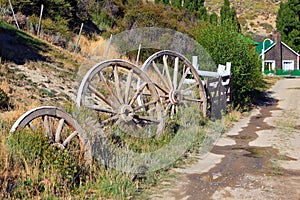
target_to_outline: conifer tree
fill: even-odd
[[[240,32],[240,26],[237,19],[236,14],[235,8],[231,7],[230,8],[230,4],[229,0],[224,0],[224,3],[222,7],[221,8],[220,13],[220,17],[221,25],[224,26],[229,29],[235,31]]]
[[[276,27],[281,33],[282,37],[281,39],[287,44],[295,50],[295,51],[300,52],[300,4],[299,0],[289,0],[288,2],[280,4],[280,8],[277,15],[276,23]]]

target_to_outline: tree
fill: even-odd
[[[252,48],[252,45],[247,38],[239,33],[229,30],[224,26],[218,26],[210,25],[205,28],[196,30],[195,31],[195,37],[199,44],[206,49],[216,64],[224,64],[227,62],[232,62],[233,84],[233,102],[234,106],[242,106],[246,105],[252,101],[250,101],[255,95],[256,89],[262,86],[261,63],[259,60],[258,55],[254,48]]]
[[[230,29],[231,30],[235,31],[240,32],[240,26],[237,19],[236,12],[235,8],[232,7],[231,9],[229,0],[224,0],[224,3],[222,7],[221,6],[220,15],[220,19],[221,25],[226,27]]]
[[[197,11],[198,11],[204,7],[204,0],[184,0],[184,2],[183,7],[188,9],[190,12]]]
[[[300,4],[299,0],[289,0],[289,1],[285,3],[281,3],[277,15],[276,23],[276,27],[281,33],[282,37],[282,41],[283,41],[291,47],[298,52],[300,52]]]
[[[218,15],[216,13],[212,13],[209,17],[209,22],[213,25],[218,25]]]
[[[173,0],[172,5],[175,5],[173,6],[179,9],[182,7],[182,1],[180,0]]]

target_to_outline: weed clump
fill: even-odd
[[[7,94],[0,88],[0,109],[6,109],[8,107],[9,103],[9,98]]]

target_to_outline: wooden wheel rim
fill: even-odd
[[[181,54],[177,52],[169,50],[162,50],[150,56],[144,63],[142,67],[142,71],[144,71],[151,78],[158,90],[164,90],[165,96],[164,98],[168,98],[168,100],[171,104],[176,106],[181,104],[180,103],[183,99],[183,91],[177,88],[178,87],[183,84],[182,80],[179,81],[175,76],[171,77],[169,71],[168,67],[165,67],[165,63],[163,63],[165,72],[168,77],[164,77],[161,72],[158,76],[160,78],[164,85],[168,85],[168,88],[163,88],[163,86],[159,84],[155,83],[152,77],[149,73],[150,68],[154,68],[153,70],[157,75],[159,68],[152,63],[158,59],[162,59],[166,56],[174,57],[178,61],[174,61],[175,63],[181,61],[186,68],[182,76],[187,76],[189,70],[195,81],[197,85],[195,86],[198,89],[200,98],[198,99],[201,104],[200,110],[205,118],[207,114],[207,97],[205,89],[200,77],[195,69],[187,58]],[[165,109],[169,107],[165,105]],[[174,65],[174,71],[176,71],[175,67]],[[178,65],[177,68],[178,71]]]
[[[115,122],[121,120],[126,123],[130,121],[134,118],[136,120],[153,122],[157,124],[157,131],[156,135],[159,136],[163,130],[164,124],[164,119],[163,119],[161,103],[155,87],[147,75],[135,65],[133,63],[119,59],[113,59],[104,61],[97,64],[88,71],[83,78],[78,90],[76,101],[78,107],[84,106],[102,112],[110,113],[113,117],[108,118]],[[105,104],[106,108],[99,106],[97,108],[92,106],[87,105],[86,99],[88,92],[95,93],[101,101]],[[110,99],[106,98],[103,92],[93,88],[92,83],[98,75],[101,83],[106,86],[105,90],[110,94]],[[150,104],[154,105],[157,117],[153,118],[146,116],[142,116],[138,114],[137,110],[144,110],[148,112],[147,108]],[[149,94],[151,102],[141,102],[139,97],[142,95],[142,91],[147,89],[150,93]],[[113,76],[112,83],[108,84],[109,81],[104,76],[105,70],[111,70],[111,76]],[[137,80],[137,84],[141,79],[144,84],[139,87],[133,88],[131,84],[134,78]],[[120,75],[126,76],[126,80],[123,80]],[[106,123],[108,119],[103,120],[99,123]],[[127,83],[122,85],[121,80]],[[122,89],[123,86],[124,92]]]

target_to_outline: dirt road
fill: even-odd
[[[194,164],[183,169],[177,170],[179,174],[176,179],[157,194],[152,196],[152,199],[243,199],[300,199],[300,89],[300,79],[284,79],[277,82],[268,93],[269,98],[256,109],[252,111],[250,116],[241,120],[228,132],[222,136],[209,154],[204,157]]]

